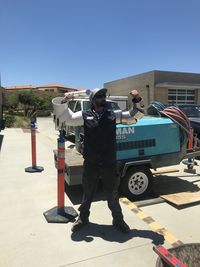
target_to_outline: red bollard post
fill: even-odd
[[[57,182],[58,183],[57,188],[57,198],[58,208],[61,209],[64,207],[64,194],[65,190],[64,186],[65,182],[64,180],[65,172],[65,143],[63,142],[59,142],[62,141],[58,139],[58,151],[57,174],[58,177]]]
[[[57,206],[43,213],[48,223],[67,223],[70,221],[74,220],[74,218],[78,216],[78,215],[74,208],[69,206],[65,207],[64,205],[65,187],[65,178],[64,180],[65,174],[65,139],[64,139],[62,131],[60,131],[60,135],[57,141],[57,149],[58,153],[57,158]]]
[[[32,162],[32,166],[30,167],[25,168],[25,171],[28,172],[33,173],[37,172],[41,172],[45,169],[43,167],[39,166],[37,166],[36,161],[36,136],[35,121],[31,121],[31,146]]]

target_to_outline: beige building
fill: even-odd
[[[132,76],[109,82],[104,83],[104,87],[108,89],[108,93],[111,95],[120,95],[129,96],[129,105],[131,104],[131,98],[128,93],[133,89],[137,89],[144,99],[144,104],[146,106],[153,101],[158,101],[164,104],[184,104],[182,103],[191,104],[200,104],[200,73],[186,73],[182,72],[162,71],[156,70]]]

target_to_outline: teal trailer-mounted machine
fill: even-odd
[[[152,117],[146,116],[133,125],[117,125],[117,161],[118,161],[121,178],[121,189],[124,195],[130,198],[134,197],[135,199],[144,196],[151,189],[152,183],[152,174],[150,169],[155,169],[161,167],[179,164],[182,159],[187,152],[187,136],[181,134],[180,127],[170,119],[166,117]]]
[[[152,186],[152,179],[153,177],[151,169],[179,164],[184,158],[190,158],[200,154],[200,151],[188,151],[187,147],[190,131],[190,126],[189,121],[185,115],[176,107],[170,107],[166,108],[160,103],[154,101],[147,109],[147,116],[145,116],[135,124],[127,125],[118,124],[116,127],[117,155],[118,170],[121,180],[120,188],[123,194],[127,197],[135,199],[141,198],[149,192]],[[66,165],[65,180],[69,186],[74,185],[81,184],[83,158],[81,154],[74,149],[66,149]],[[60,130],[64,126],[59,124],[59,116],[58,107],[54,108],[54,114],[56,129]],[[55,164],[57,159],[57,152],[54,152]],[[64,109],[64,105],[59,109]]]

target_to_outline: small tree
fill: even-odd
[[[51,92],[35,91],[29,90],[27,91],[7,92],[5,96],[4,107],[9,111],[10,115],[11,113],[17,115],[21,115],[21,110],[24,114],[24,117],[28,117],[29,118],[37,115],[37,111],[44,114],[49,112],[53,110],[52,101],[53,98],[57,96],[62,96],[63,94],[55,92]]]
[[[4,99],[4,108],[8,110],[14,110],[18,107],[19,101],[19,97],[18,92],[6,92]]]
[[[19,92],[19,102],[23,105],[24,109],[24,116],[28,117],[27,116],[31,113],[30,112],[32,113],[33,110],[35,105],[35,100],[34,95],[32,91],[28,91],[24,92]]]

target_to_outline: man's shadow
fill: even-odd
[[[89,224],[84,226],[80,231],[73,233],[72,232],[71,238],[73,241],[80,242],[80,241],[91,242],[94,240],[94,237],[100,237],[105,240],[107,241],[114,242],[123,243],[133,238],[139,237],[148,239],[152,240],[152,243],[156,245],[160,245],[164,243],[164,239],[163,235],[162,235],[150,230],[141,230],[133,229],[128,233],[122,233],[120,232],[111,225],[102,225],[90,222]]]

